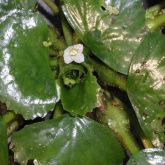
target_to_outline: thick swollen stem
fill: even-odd
[[[119,138],[122,143],[132,155],[135,154],[140,150],[135,141],[131,133],[129,132],[131,131],[124,131],[126,132],[122,131],[124,132],[121,131],[120,133],[120,137]]]
[[[99,120],[100,121],[108,126],[115,134],[118,139],[122,144],[130,153],[130,154],[134,154],[138,152],[140,150],[133,136],[130,131],[130,121],[129,117],[127,113],[127,110],[124,105],[119,99],[115,98],[113,100],[109,101],[106,98],[105,105],[106,109],[103,111],[98,111],[97,115]]]
[[[147,22],[147,27],[152,31],[154,31],[161,27],[165,26],[165,14],[161,14],[163,15],[158,16],[154,19]]]
[[[121,90],[126,91],[126,85],[127,81],[126,76],[123,75],[114,71],[108,67],[106,66],[102,63],[97,60],[93,59],[94,58],[89,57],[89,62],[93,65],[94,69],[98,75],[100,80],[110,85],[115,86],[120,88]]]

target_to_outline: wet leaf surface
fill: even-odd
[[[151,139],[152,139],[155,144],[159,146],[159,140],[165,142],[164,130],[165,106],[165,44],[165,36],[159,33],[149,33],[145,38],[143,42],[138,49],[133,59],[130,69],[128,80],[128,94],[131,101],[133,105],[140,123],[146,135]]]
[[[65,15],[69,22],[85,44],[89,47],[98,58],[110,67],[115,70],[122,73],[127,74],[134,51],[136,50],[140,43],[144,33],[145,33],[144,25],[145,21],[145,12],[142,6],[142,2],[139,0],[115,0],[106,1],[100,0],[96,1],[92,0],[64,0],[64,4],[63,9]]]
[[[6,10],[4,10],[3,5],[0,10],[5,11],[0,19],[0,92],[0,97],[1,101],[6,103],[8,108],[9,109],[13,110],[17,113],[22,114],[24,118],[29,119],[37,117],[37,116],[42,117],[49,111],[53,109],[54,105],[57,100],[57,96],[53,76],[49,67],[48,54],[48,50],[43,45],[43,41],[47,39],[48,35],[48,28],[45,22],[39,13],[28,10],[21,8],[22,2],[11,1],[8,3],[4,4]]]
[[[164,165],[165,163],[165,151],[164,151],[160,149],[153,148],[151,149],[146,149],[141,151],[137,154],[131,157],[132,158],[128,161],[127,165]]]
[[[94,165],[98,164],[107,165],[117,165],[121,164],[124,156],[123,150],[118,142],[110,132],[109,129],[90,119],[84,117],[84,118],[66,116],[57,120],[51,120],[44,122],[39,123],[28,126],[14,134],[12,139],[13,139],[15,158],[21,165],[25,165],[29,159],[34,159],[34,161],[41,165],[50,165],[54,164],[63,165],[65,164],[70,165]]]

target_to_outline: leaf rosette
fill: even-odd
[[[62,70],[60,74],[60,79],[61,79],[63,84],[68,87],[71,88],[75,86],[76,84],[83,83],[83,80],[84,82],[86,75],[87,77],[87,72],[88,72],[87,68],[86,68],[81,65],[74,64],[70,64],[70,65],[65,66]]]
[[[82,65],[76,64],[71,64],[61,67],[59,78],[60,90],[62,104],[65,110],[66,110],[72,114],[77,115],[83,115],[88,112],[91,112],[97,105],[97,95],[99,90],[99,86],[95,77],[92,73],[91,69],[87,64],[83,63]]]

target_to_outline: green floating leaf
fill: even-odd
[[[8,165],[8,152],[7,137],[7,132],[6,127],[4,123],[1,119],[1,116],[0,119],[0,164],[4,165]]]
[[[108,1],[100,0],[64,0],[63,12],[71,25],[78,33],[83,42],[89,47],[98,58],[110,67],[115,70],[122,73],[127,74],[134,51],[136,50],[140,43],[144,33],[145,33],[144,24],[145,26],[145,12],[142,6],[141,0],[116,0],[118,1],[112,0]]]
[[[132,158],[128,161],[127,165],[164,165],[165,163],[165,151],[164,151],[160,149],[152,148],[150,149],[146,149],[141,151],[137,154],[131,157]]]
[[[107,165],[117,165],[121,164],[124,156],[123,150],[118,142],[111,134],[107,128],[92,120],[87,118],[81,118],[75,117],[65,116],[57,120],[51,120],[44,122],[39,123],[28,126],[14,134],[13,138],[14,150],[14,154],[15,160],[19,162],[22,165],[26,165],[29,159],[34,159],[34,161],[41,165],[56,165],[54,164],[63,165],[65,164],[70,165],[94,165],[98,164]]]
[[[92,73],[91,69],[86,65],[85,64],[81,66],[82,65],[72,64],[71,64],[64,67],[63,68],[61,72],[62,76],[62,81],[60,81],[60,91],[62,104],[65,110],[75,115],[83,115],[88,112],[91,112],[97,105],[97,95],[99,91],[99,86],[95,77]]]
[[[165,105],[165,36],[159,33],[149,33],[145,38],[143,42],[139,47],[132,61],[129,74],[128,81],[128,94],[131,101],[133,105],[140,123],[143,129],[145,134],[152,140],[154,144],[160,147],[159,141],[165,142],[164,129]]]
[[[43,117],[49,110],[53,109],[54,105],[57,100],[57,93],[55,88],[55,84],[53,76],[49,67],[48,50],[43,45],[43,41],[47,39],[48,33],[48,28],[42,17],[37,13],[32,12],[31,10],[17,9],[13,3],[13,10],[9,10],[7,14],[0,18],[0,92],[0,100],[6,103],[9,109],[13,110],[17,113],[22,114],[24,118],[29,119],[34,118],[38,116]]]

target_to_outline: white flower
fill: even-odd
[[[41,163],[37,161],[39,160],[35,159],[33,161],[34,165],[41,165]]]
[[[64,50],[64,62],[67,64],[71,63],[73,61],[77,63],[81,63],[84,62],[84,56],[82,52],[83,52],[83,46],[82,44],[78,44],[76,45],[70,46]]]

